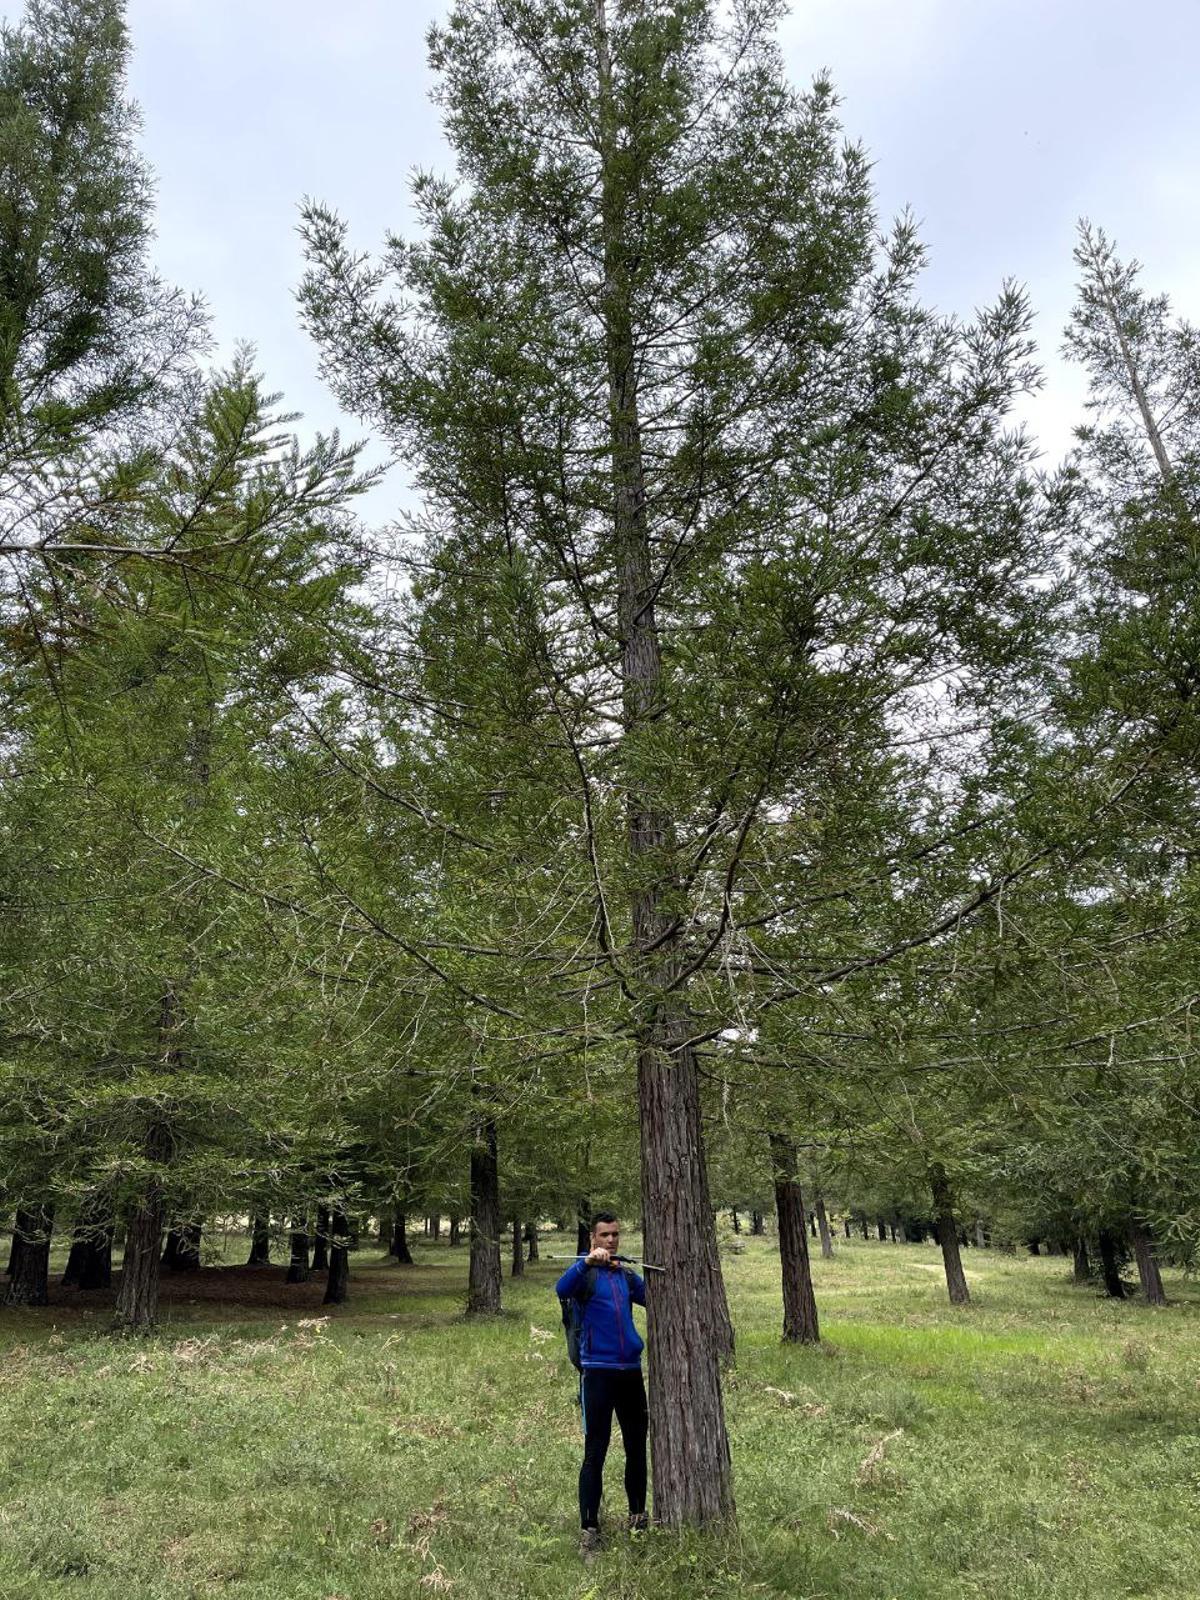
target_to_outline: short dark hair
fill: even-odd
[[[594,1233],[598,1225],[602,1223],[615,1223],[619,1222],[618,1216],[610,1210],[599,1210],[592,1215],[589,1226],[589,1232]]]

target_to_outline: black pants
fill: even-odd
[[[625,1450],[625,1488],[631,1514],[643,1514],[646,1508],[648,1411],[641,1369],[588,1369],[582,1374],[581,1399],[585,1437],[584,1457],[579,1480],[580,1523],[586,1528],[598,1526],[604,1464],[611,1436],[612,1419],[615,1411]]]

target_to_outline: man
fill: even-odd
[[[643,1342],[632,1320],[632,1303],[645,1305],[645,1280],[616,1260],[620,1242],[620,1223],[613,1213],[601,1210],[591,1220],[589,1253],[566,1270],[555,1287],[560,1300],[576,1299],[582,1307],[581,1350],[581,1402],[584,1430],[584,1454],[579,1481],[582,1555],[587,1559],[600,1548],[599,1514],[603,1471],[615,1412],[625,1449],[625,1482],[631,1532],[646,1528],[648,1410],[641,1368]]]

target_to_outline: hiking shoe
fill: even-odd
[[[627,1526],[630,1534],[634,1536],[648,1532],[649,1523],[648,1514],[643,1512],[629,1514]]]
[[[585,1564],[590,1564],[602,1549],[602,1539],[600,1527],[583,1528],[581,1533],[579,1548],[580,1554]]]

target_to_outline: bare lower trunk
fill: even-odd
[[[4,1303],[11,1307],[23,1306],[38,1307],[48,1305],[48,1269],[54,1210],[52,1206],[42,1205],[18,1211],[13,1245],[20,1244],[13,1254],[9,1284]]]
[[[252,1222],[252,1243],[247,1265],[251,1267],[270,1266],[270,1234],[269,1217],[255,1216]]]
[[[432,1242],[440,1241],[441,1223],[441,1217],[438,1213],[430,1215],[427,1222],[428,1235]],[[451,1244],[455,1243],[454,1232],[454,1223],[456,1219],[451,1218]]]
[[[309,1256],[309,1237],[307,1229],[307,1219],[296,1219],[289,1235],[290,1257],[285,1281],[289,1284],[296,1284],[308,1282],[310,1277]]]
[[[485,1117],[478,1122],[470,1156],[470,1252],[467,1309],[468,1316],[495,1315],[501,1312],[501,1262],[500,1239],[501,1225],[496,1122],[493,1118]]]
[[[122,1269],[115,1310],[115,1321],[118,1327],[130,1331],[146,1331],[153,1327],[157,1319],[163,1219],[162,1187],[153,1179],[128,1217]]]
[[[330,1220],[329,1254],[326,1291],[322,1302],[327,1305],[345,1303],[348,1297],[349,1253],[351,1243],[350,1226],[347,1216],[342,1211],[333,1211]]]
[[[329,1239],[331,1228],[331,1216],[328,1207],[318,1205],[316,1211],[316,1226],[313,1244],[312,1272],[327,1272],[329,1265]]]
[[[513,1217],[512,1222],[512,1236],[511,1277],[523,1275],[525,1268],[525,1260],[523,1242],[522,1226],[519,1218]]]
[[[741,1229],[739,1214],[736,1208],[731,1208],[731,1216],[732,1228],[735,1235],[740,1235]]]
[[[751,1236],[762,1236],[765,1232],[765,1221],[764,1214],[758,1210],[751,1210]]]
[[[1110,1231],[1101,1229],[1098,1236],[1098,1243],[1101,1260],[1102,1279],[1106,1296],[1116,1299],[1126,1299],[1125,1287],[1121,1279],[1118,1248],[1116,1240]]]
[[[934,1206],[938,1238],[942,1250],[949,1300],[954,1304],[967,1304],[970,1299],[968,1286],[962,1267],[952,1191],[946,1172],[940,1163],[934,1163],[929,1170],[929,1180]]]
[[[986,1233],[984,1223],[982,1219],[977,1219],[975,1225],[975,1241],[978,1248],[986,1248]]]
[[[851,1221],[849,1217],[843,1218],[844,1235],[846,1240],[850,1240],[852,1236],[851,1225]]]
[[[73,1287],[85,1292],[111,1287],[113,1228],[107,1201],[92,1201],[86,1204],[76,1223],[71,1249],[61,1282],[63,1287]]]
[[[815,1199],[815,1208],[820,1236],[822,1257],[827,1260],[833,1258],[834,1250],[828,1216],[823,1196],[818,1192]]]
[[[586,1197],[580,1197],[577,1208],[577,1225],[576,1254],[585,1255],[590,1249],[590,1237],[591,1201]]]
[[[532,1221],[526,1224],[525,1233],[525,1238],[527,1246],[527,1262],[539,1261],[539,1245],[538,1226],[536,1222]]]
[[[448,1243],[451,1248],[457,1247],[461,1241],[461,1218],[455,1214],[451,1214],[448,1223]],[[435,1229],[434,1238],[438,1236]]]
[[[407,1240],[407,1219],[405,1213],[397,1210],[393,1216],[389,1254],[401,1265],[413,1265],[413,1258]]]
[[[1074,1240],[1073,1255],[1073,1279],[1076,1284],[1088,1284],[1091,1280],[1091,1268],[1086,1238],[1082,1235],[1077,1235]]]
[[[1153,1241],[1148,1229],[1140,1224],[1135,1224],[1130,1232],[1143,1292],[1149,1304],[1164,1307],[1167,1303]]]
[[[783,1337],[786,1342],[819,1343],[819,1322],[812,1282],[801,1187],[796,1177],[796,1150],[794,1142],[788,1136],[773,1133],[769,1136],[778,1224],[784,1313]]]

